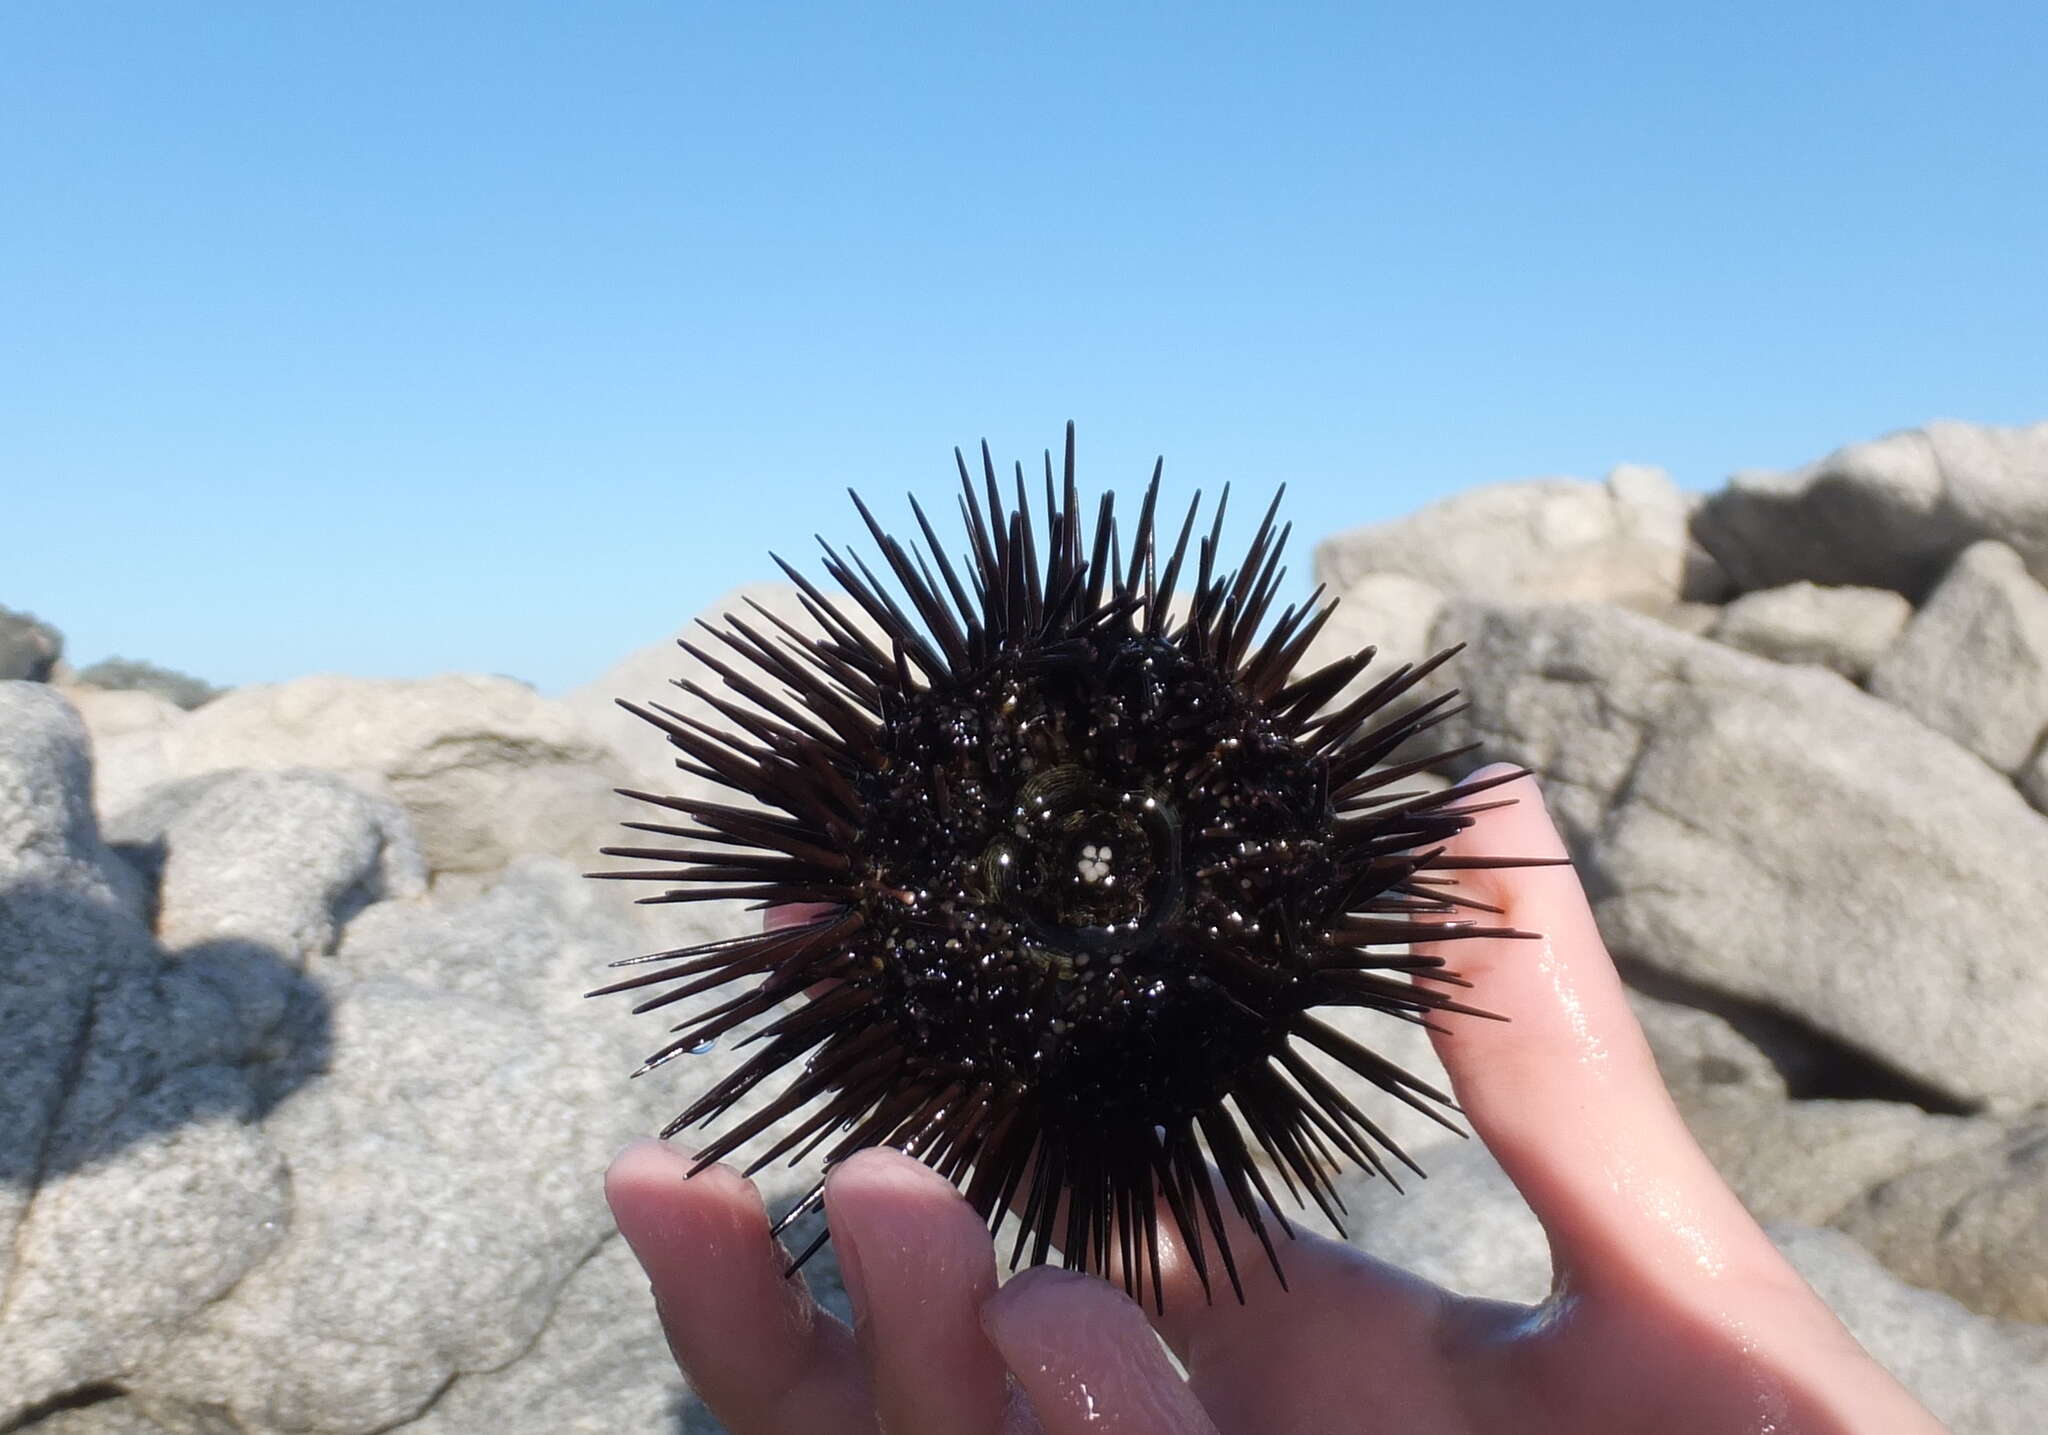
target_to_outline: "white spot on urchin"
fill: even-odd
[[[1081,849],[1077,865],[1078,874],[1083,881],[1092,884],[1099,883],[1109,875],[1113,852],[1107,845],[1089,844]]]

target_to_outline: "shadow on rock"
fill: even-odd
[[[0,1071],[0,1184],[24,1193],[187,1125],[220,1120],[256,1122],[325,1065],[330,1042],[330,1013],[326,993],[285,955],[254,940],[222,939],[195,944],[172,957],[161,954],[138,923],[94,900],[54,885],[27,882],[0,888],[0,1020],[9,1034],[10,1059]]]

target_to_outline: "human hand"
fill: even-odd
[[[1246,1302],[1206,1301],[1190,1262],[1162,1236],[1166,1313],[1153,1316],[1104,1280],[1039,1267],[998,1288],[992,1243],[982,1222],[949,1183],[898,1152],[867,1150],[837,1166],[826,1185],[827,1211],[856,1320],[853,1331],[821,1312],[768,1236],[768,1219],[751,1184],[721,1166],[686,1181],[688,1157],[655,1141],[632,1145],[612,1165],[607,1188],[619,1226],[648,1272],[671,1348],[699,1394],[735,1435],[1310,1435],[1619,1435],[1941,1435],[1942,1427],[1861,1349],[1769,1242],[1695,1145],[1665,1090],[1570,867],[1526,868],[1465,872],[1463,890],[1505,909],[1504,924],[1545,934],[1541,943],[1479,938],[1457,944],[1456,969],[1474,983],[1473,1004],[1510,1016],[1504,1023],[1445,1014],[1436,1043],[1461,1106],[1544,1226],[1555,1266],[1551,1296],[1534,1308],[1455,1295],[1342,1243],[1303,1233],[1281,1249],[1289,1290],[1260,1262],[1242,1262]],[[1532,779],[1501,789],[1517,803],[1485,813],[1453,845],[1464,852],[1564,853]]]

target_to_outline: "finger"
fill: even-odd
[[[1477,938],[1426,946],[1474,985],[1468,1002],[1508,1019],[1498,1022],[1454,1013],[1439,1014],[1433,1039],[1462,1107],[1545,1228],[1560,1281],[1582,1288],[1640,1282],[1697,1291],[1701,1275],[1754,1274],[1782,1262],[1692,1139],[1666,1090],[1572,867],[1477,869],[1460,875],[1460,891],[1503,909],[1500,923],[1541,934],[1541,941]],[[1456,855],[1563,856],[1566,852],[1533,779],[1525,778],[1496,790],[1514,804],[1483,813],[1450,844]]]
[[[1170,1362],[1139,1308],[1128,1298],[1100,1280],[1041,1267],[1012,1280],[982,1307],[982,1324],[1031,1402],[1046,1435],[1216,1435],[1216,1428]]]
[[[606,1189],[618,1226],[647,1272],[670,1349],[696,1392],[734,1435],[842,1435],[875,1430],[864,1370],[852,1334],[820,1310],[801,1281],[784,1277],[787,1255],[770,1236],[766,1212],[752,1183],[719,1165],[690,1178],[688,1156],[658,1141],[640,1141],[624,1149],[607,1173]]]
[[[826,1183],[825,1200],[835,1247],[856,1318],[855,1332],[866,1359],[878,1424],[891,1435],[997,1435],[1007,1399],[1004,1365],[979,1326],[978,1310],[996,1289],[994,1252],[987,1228],[952,1185],[920,1163],[896,1151],[878,1148],[859,1152],[834,1169]]]

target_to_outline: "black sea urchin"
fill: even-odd
[[[854,498],[897,586],[825,545],[825,567],[872,626],[862,625],[782,560],[819,632],[810,636],[764,609],[705,627],[719,647],[684,645],[727,689],[680,684],[728,721],[723,729],[659,705],[622,704],[666,733],[682,769],[729,791],[730,801],[628,792],[688,822],[627,824],[678,844],[604,849],[667,866],[597,875],[672,884],[651,902],[741,899],[817,912],[802,924],[621,962],[661,965],[603,990],[661,989],[643,1011],[738,981],[746,987],[677,1028],[648,1070],[811,993],[750,1035],[759,1052],[692,1102],[662,1134],[712,1120],[773,1074],[794,1072],[779,1096],[701,1149],[701,1167],[788,1123],[749,1169],[824,1146],[825,1166],[873,1144],[903,1148],[958,1183],[986,1219],[1014,1205],[1034,1264],[1059,1245],[1067,1267],[1109,1272],[1158,1299],[1158,1203],[1163,1202],[1206,1286],[1205,1227],[1234,1287],[1239,1285],[1220,1202],[1227,1198],[1280,1268],[1266,1218],[1290,1235],[1253,1143],[1299,1203],[1303,1188],[1335,1223],[1337,1155],[1389,1176],[1381,1152],[1414,1163],[1294,1046],[1299,1041],[1430,1116],[1450,1099],[1312,1015],[1317,1007],[1366,1007],[1409,1022],[1467,1008],[1429,983],[1465,985],[1436,958],[1405,951],[1425,922],[1433,938],[1505,933],[1455,918],[1454,870],[1516,860],[1446,856],[1442,845],[1486,805],[1468,800],[1505,776],[1435,792],[1400,791],[1402,781],[1454,753],[1396,760],[1396,750],[1452,713],[1456,691],[1410,699],[1448,651],[1332,706],[1372,660],[1370,648],[1297,678],[1292,672],[1332,609],[1317,596],[1263,623],[1283,577],[1277,495],[1237,569],[1217,564],[1225,498],[1185,573],[1199,494],[1167,551],[1155,529],[1156,468],[1126,553],[1106,494],[1087,527],[1075,485],[1071,425],[1062,481],[1047,454],[1041,531],[1019,466],[1009,510],[984,444],[981,483],[959,462],[968,553],[957,568],[913,500],[923,548],[901,544]],[[1176,618],[1171,599],[1191,575],[1191,604]],[[818,1206],[821,1184],[784,1221]]]

